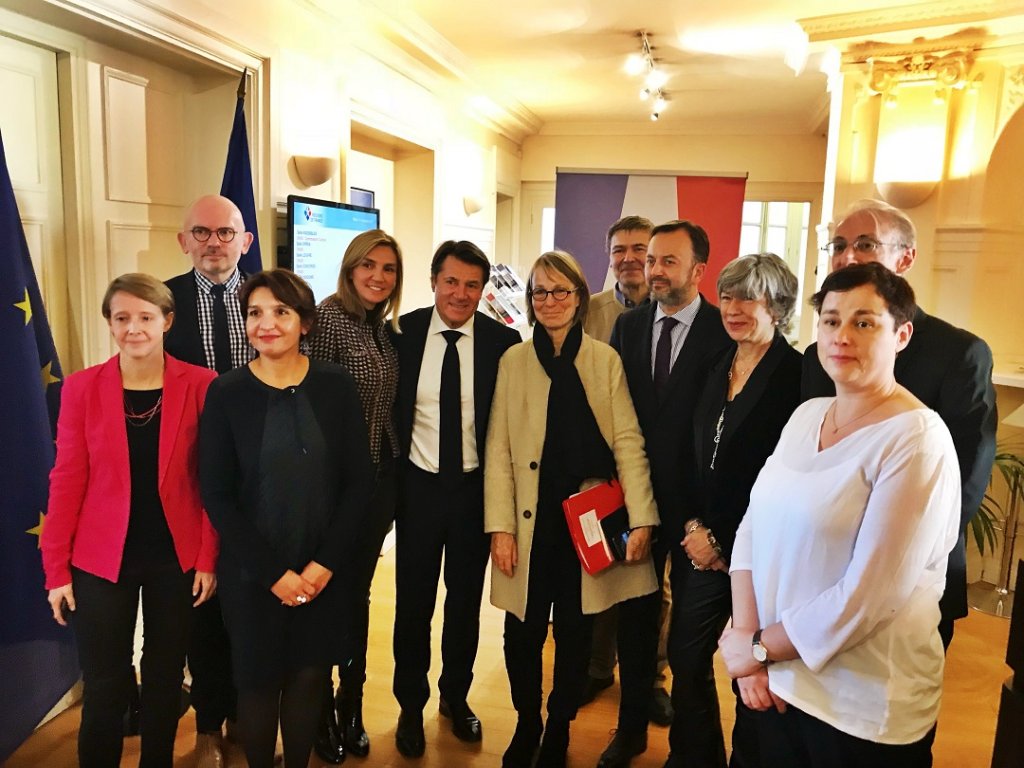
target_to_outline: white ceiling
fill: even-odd
[[[491,100],[547,131],[559,130],[559,124],[592,124],[591,130],[757,133],[769,131],[776,134],[824,131],[827,112],[826,77],[820,70],[826,44],[809,43],[797,20],[836,15],[851,30],[853,17],[885,25],[906,41],[913,21],[952,11],[948,0],[912,5],[896,0],[637,0],[627,3],[620,0],[377,0],[373,3],[422,47],[425,40],[450,69],[478,85]],[[670,78],[664,88],[671,101],[656,126],[650,123],[650,106],[638,98],[642,79],[624,72],[626,56],[640,49],[637,31],[647,30],[656,57]],[[959,2],[956,11],[985,3]]]

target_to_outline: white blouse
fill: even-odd
[[[817,447],[823,419],[834,397],[807,401],[794,412],[752,489],[748,510],[738,530],[732,561],[732,571],[751,570],[761,627],[781,621],[801,658],[769,666],[770,688],[785,701],[848,734],[878,743],[907,744],[921,739],[937,720],[945,655],[937,629],[948,554],[957,540],[960,508],[959,464],[948,429],[937,414],[927,408],[906,412],[861,429],[822,451]]]

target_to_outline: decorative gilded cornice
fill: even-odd
[[[861,37],[886,33],[951,25],[971,24],[1024,15],[1024,7],[1019,0],[937,0],[932,2],[863,11],[806,18],[798,21],[811,43]]]

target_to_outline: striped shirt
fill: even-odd
[[[224,298],[227,317],[232,369],[245,365],[255,356],[255,352],[249,343],[246,335],[245,322],[239,300],[239,290],[244,278],[240,270],[236,269],[230,278],[226,281]],[[200,331],[207,367],[215,370],[213,299],[211,291],[214,283],[198,271],[194,269],[197,291],[197,311]]]

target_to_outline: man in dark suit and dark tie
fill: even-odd
[[[246,231],[241,213],[233,202],[217,194],[197,199],[187,211],[182,230],[177,236],[182,251],[192,259],[193,269],[166,282],[176,300],[174,321],[165,339],[165,350],[174,357],[192,364],[207,367],[221,373],[247,363],[253,354],[245,333],[245,321],[238,298],[239,289],[245,277],[238,268],[239,259],[249,248],[254,235]],[[226,719],[235,719],[236,696],[231,673],[230,648],[221,613],[219,598],[215,597],[195,609],[194,623],[188,651],[188,664],[192,677],[191,702],[196,712],[196,768],[221,768],[224,763],[222,748],[222,729]]]
[[[431,693],[427,677],[431,653],[431,625],[443,554],[446,593],[442,634],[442,669],[439,681],[440,714],[451,719],[452,732],[462,741],[480,741],[483,727],[467,703],[479,637],[479,615],[490,541],[483,527],[483,466],[485,439],[499,360],[506,349],[520,341],[519,333],[476,311],[490,272],[490,263],[478,247],[467,241],[445,241],[436,250],[430,267],[435,306],[414,311],[401,317],[401,333],[393,337],[400,363],[397,417],[404,461],[401,497],[396,514],[396,590],[393,691],[401,707],[396,736],[397,749],[406,757],[419,757],[425,749],[422,711]]]
[[[706,231],[692,222],[676,220],[654,227],[647,251],[645,273],[651,302],[623,314],[615,323],[610,343],[620,353],[649,458],[654,493],[662,523],[657,542],[652,549],[659,581],[663,578],[667,553],[683,540],[687,498],[692,494],[692,414],[712,361],[730,344],[717,308],[702,297],[698,290],[711,251]],[[620,603],[618,645],[621,692],[617,732],[599,760],[598,768],[623,768],[647,748],[648,717],[656,672],[659,616],[662,598],[660,591]]]
[[[945,593],[940,603],[941,618],[938,630],[947,649],[953,637],[954,620],[967,615],[966,565],[966,527],[980,505],[992,471],[997,423],[995,396],[992,380],[992,354],[987,344],[978,337],[917,309],[912,321],[913,333],[908,346],[896,357],[895,379],[941,417],[951,433],[960,465],[962,497],[959,540],[948,558]],[[853,263],[878,262],[902,276],[911,268],[916,257],[916,230],[911,220],[900,210],[880,200],[863,200],[853,206],[838,224],[827,247],[833,271]],[[802,399],[835,395],[834,385],[823,370],[816,343],[809,346],[803,357]]]

